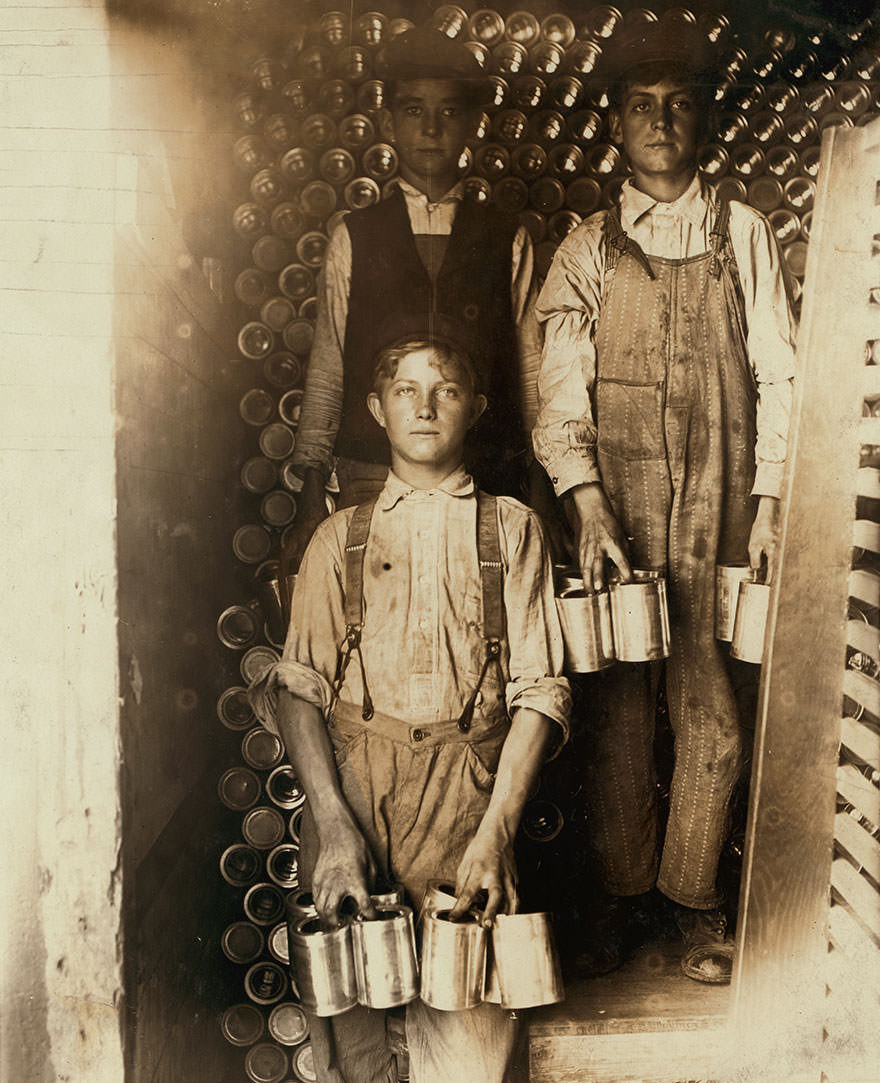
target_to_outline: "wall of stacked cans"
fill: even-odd
[[[246,1077],[259,1083],[314,1079],[307,1028],[287,966],[285,896],[298,889],[298,839],[304,796],[276,738],[256,725],[244,692],[250,678],[280,654],[284,633],[277,559],[295,516],[298,486],[291,461],[316,313],[316,281],[329,237],[349,212],[383,200],[399,167],[395,148],[382,140],[376,118],[385,101],[375,62],[383,45],[413,23],[372,11],[356,14],[327,10],[270,54],[255,58],[230,106],[230,169],[236,174],[240,199],[229,223],[241,261],[234,271],[235,301],[242,314],[235,347],[244,382],[239,415],[253,437],[250,455],[240,465],[242,520],[233,527],[232,548],[250,590],[219,617],[218,639],[240,664],[241,679],[218,699],[218,720],[241,738],[239,751],[219,782],[220,801],[241,816],[240,833],[221,854],[220,874],[240,894],[241,916],[222,933],[222,952],[241,969],[241,995],[221,1020],[226,1040],[242,1049]],[[723,58],[711,140],[700,149],[699,168],[725,196],[746,202],[767,215],[780,242],[797,299],[803,280],[823,128],[863,124],[880,112],[880,33],[870,22],[842,30],[835,26],[807,29],[774,13],[775,24],[738,26],[734,15],[594,6],[575,17],[443,6],[429,16],[430,25],[466,43],[489,75],[490,95],[476,132],[459,162],[467,198],[516,214],[533,239],[538,274],[545,275],[559,241],[586,216],[615,202],[627,171],[620,152],[607,135],[607,92],[598,80],[602,54],[622,25],[660,19],[696,25]],[[525,813],[524,832],[538,846],[557,837],[565,818],[555,793],[537,795]],[[331,475],[326,502],[332,511],[336,487]]]

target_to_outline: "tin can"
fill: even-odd
[[[259,564],[268,557],[271,549],[272,541],[270,534],[263,524],[244,524],[235,531],[232,541],[233,552],[237,559],[246,564]]]
[[[242,823],[242,835],[246,842],[257,850],[270,850],[282,842],[285,834],[286,825],[284,820],[277,808],[264,805],[251,807],[244,817]]]
[[[412,913],[410,907],[400,904],[389,904],[377,909],[376,918],[368,920],[357,918],[351,927],[358,1002],[366,1007],[382,1009],[400,1006],[419,996],[419,976]]]
[[[547,93],[547,86],[543,79],[536,75],[527,75],[518,77],[513,81],[512,90],[512,100],[517,110],[533,110],[539,108],[544,104]]]
[[[305,916],[295,920],[289,930],[289,938],[292,968],[296,974],[303,1007],[321,1017],[339,1015],[357,1004],[357,988],[352,947],[351,927],[347,923],[332,931],[324,931],[317,917]]]
[[[282,335],[285,346],[295,355],[305,357],[309,355],[314,338],[314,325],[312,321],[302,318],[298,318],[287,325]]]
[[[579,177],[566,186],[566,205],[583,218],[588,216],[598,209],[601,201],[601,189],[598,183],[591,178]]]
[[[512,915],[498,914],[492,932],[493,951],[499,980],[502,1007],[512,1009],[521,1009],[559,1002],[564,999],[564,985],[550,917],[548,913],[526,913]]]
[[[317,1072],[315,1067],[312,1043],[307,1040],[294,1050],[292,1057],[292,1066],[298,1083],[317,1083]]]
[[[782,183],[794,175],[798,167],[798,154],[789,146],[777,146],[769,150],[766,157],[766,171]]]
[[[272,928],[266,939],[266,945],[271,956],[286,967],[290,966],[290,959],[287,926],[286,921],[281,921]],[[294,995],[298,995],[294,989]]]
[[[264,168],[255,173],[251,181],[249,190],[252,199],[266,207],[271,207],[281,201],[285,193],[285,184],[281,173],[273,168]]]
[[[357,177],[349,182],[344,189],[343,197],[346,205],[349,209],[358,210],[379,203],[381,198],[380,188],[374,179],[367,177]]]
[[[369,46],[379,46],[389,33],[389,25],[387,17],[379,11],[370,11],[362,14],[358,17],[357,26],[358,34],[363,43]]]
[[[233,145],[233,161],[241,172],[248,175],[252,175],[259,170],[268,166],[272,159],[271,152],[259,135],[249,134],[240,137]]]
[[[295,445],[295,439],[294,434],[289,427],[281,422],[273,422],[262,429],[259,439],[260,447],[265,457],[272,460],[282,460],[290,457]],[[268,549],[259,559],[265,559],[268,555]]]
[[[516,177],[505,177],[495,183],[493,190],[493,203],[501,212],[514,214],[524,209],[528,202],[528,188],[524,181]]]
[[[266,860],[266,870],[270,879],[285,891],[296,890],[299,886],[299,846],[285,842],[274,847],[269,853]]]
[[[365,173],[379,184],[383,184],[397,173],[399,161],[396,150],[388,143],[376,143],[363,153],[362,160],[362,166]]]
[[[528,143],[517,147],[514,151],[511,160],[514,174],[523,181],[528,182],[534,181],[544,173],[547,165],[547,152],[536,143]]]
[[[495,10],[483,8],[478,10],[471,15],[468,22],[468,27],[471,37],[485,46],[490,48],[500,42],[504,35],[505,26],[503,17]]]
[[[296,315],[296,311],[291,301],[287,297],[275,296],[266,299],[260,308],[260,320],[274,332],[278,333],[282,332],[284,328]]]
[[[356,102],[359,112],[367,114],[378,114],[381,109],[386,106],[384,85],[381,80],[366,80],[358,89],[356,96]]]
[[[246,915],[251,922],[263,927],[274,926],[283,918],[285,905],[284,895],[275,883],[263,882],[252,885],[244,895],[243,906]]]
[[[278,408],[281,419],[295,431],[299,423],[304,393],[302,389],[295,388],[286,392],[279,402]]]
[[[282,1083],[287,1073],[288,1065],[288,1056],[278,1045],[271,1042],[263,1042],[254,1045],[249,1049],[245,1057],[245,1072],[251,1083]]]
[[[245,734],[242,740],[241,749],[242,757],[251,768],[262,771],[270,771],[279,764],[283,758],[284,752],[283,744],[278,736],[261,726],[256,726]]]
[[[268,221],[265,209],[255,202],[245,202],[238,206],[233,213],[233,230],[244,240],[253,241],[264,233],[268,227]]]
[[[581,107],[586,97],[586,89],[582,80],[574,75],[563,75],[556,77],[549,85],[549,100],[554,107],[569,114]]]
[[[749,579],[752,572],[747,562],[716,566],[715,589],[715,638],[728,643],[732,640],[740,583]]]
[[[221,875],[226,882],[235,887],[247,887],[259,880],[262,870],[262,859],[259,853],[251,847],[243,843],[237,843],[228,847],[221,856],[219,864]],[[262,949],[262,937],[261,942],[256,954]]]
[[[495,117],[492,124],[492,130],[497,138],[503,143],[511,146],[522,143],[526,138],[530,126],[526,114],[520,109],[506,109],[498,112]],[[488,145],[479,151],[475,157],[475,161],[480,161],[480,155],[492,145]]]
[[[554,178],[548,177],[541,177],[530,185],[529,192],[529,197],[532,207],[540,213],[546,215],[553,214],[563,206],[565,198],[565,190],[560,182]]]
[[[242,811],[250,809],[254,806],[259,798],[261,790],[260,782],[255,773],[246,767],[236,766],[225,771],[218,782],[218,795],[221,801],[226,807],[236,811]]]
[[[742,144],[731,151],[730,160],[731,170],[739,177],[748,180],[763,173],[765,166],[765,156],[762,150],[753,144]]]
[[[285,526],[295,518],[297,507],[295,500],[289,491],[281,489],[275,489],[264,495],[260,505],[260,513],[263,520],[268,526],[277,528]]]
[[[252,1045],[262,1037],[265,1029],[265,1022],[262,1014],[257,1007],[249,1003],[243,1003],[230,1006],[225,1010],[221,1022],[221,1031],[226,1041],[237,1047],[246,1047]]]
[[[626,662],[642,662],[668,657],[670,650],[670,633],[665,580],[660,574],[650,570],[634,569],[632,582],[612,581],[610,588],[611,613],[615,653],[618,660]]]
[[[280,390],[285,390],[300,383],[302,378],[302,367],[297,359],[293,354],[283,351],[278,351],[264,360],[263,375],[270,384]]]
[[[601,671],[615,663],[614,635],[612,627],[610,595],[607,590],[587,595],[581,581],[577,586],[564,591],[556,599],[556,605],[563,634],[566,670],[575,673],[587,673]]]
[[[594,73],[601,60],[602,48],[596,41],[576,42],[567,52],[567,63],[570,70],[580,76],[589,76]]]
[[[232,649],[243,649],[253,644],[259,632],[260,624],[259,614],[256,607],[252,606],[233,605],[226,608],[218,618],[216,628],[218,638],[223,645]]]
[[[307,1016],[300,1005],[291,1001],[277,1004],[269,1014],[268,1023],[268,1030],[273,1039],[277,1042],[288,1047],[297,1046],[309,1036],[309,1026]]]
[[[758,664],[762,663],[766,625],[770,596],[770,586],[752,579],[742,581],[739,588],[731,647],[731,655],[742,661]]]
[[[337,139],[337,129],[334,119],[325,113],[314,113],[309,115],[303,120],[301,128],[301,138],[304,146],[313,152],[318,153],[331,147]]]
[[[256,722],[247,697],[247,689],[240,686],[234,686],[223,691],[218,699],[216,708],[218,717],[221,722],[226,728],[236,732],[242,732],[247,730]]]
[[[561,69],[565,59],[565,50],[557,43],[545,40],[536,43],[529,50],[529,67],[531,72],[540,77],[546,78],[556,75]]]
[[[559,143],[548,152],[548,166],[550,173],[566,183],[583,171],[585,160],[583,151],[575,145],[567,143]]]
[[[551,841],[559,835],[564,825],[564,817],[558,806],[551,801],[539,800],[532,800],[525,806],[522,822],[523,834],[532,841],[540,843],[546,843]]]
[[[241,328],[238,334],[238,348],[242,355],[251,360],[262,360],[271,353],[274,345],[274,335],[271,329],[261,322],[257,321],[250,321]]]
[[[467,912],[461,920],[454,922],[449,921],[450,910],[431,910],[425,913],[422,928],[421,963],[421,999],[432,1008],[449,1011],[460,1011],[474,1007],[482,1002],[486,968],[486,930],[477,914]]]
[[[427,884],[426,891],[419,908],[418,922],[422,923],[426,914],[431,911],[447,911],[452,909],[457,901],[454,883],[440,879],[430,879]]]
[[[306,800],[305,793],[291,766],[287,764],[281,764],[272,771],[266,782],[266,792],[275,805],[282,809],[289,810],[299,808]]]
[[[543,39],[555,43],[563,49],[567,49],[575,39],[576,33],[576,28],[571,18],[564,14],[552,14],[545,17],[540,24],[540,34]]]
[[[287,977],[281,966],[274,961],[264,960],[252,965],[246,973],[244,979],[244,988],[248,997],[256,1003],[263,1005],[270,1005],[282,1000],[288,989]]]
[[[767,216],[781,206],[783,200],[783,187],[775,177],[760,176],[750,182],[747,189],[747,197],[750,205]]]
[[[496,144],[487,144],[479,149],[475,156],[474,163],[477,174],[490,182],[496,180],[505,175],[510,163],[510,155],[504,147]]]

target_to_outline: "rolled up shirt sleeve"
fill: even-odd
[[[505,566],[504,593],[509,651],[508,674],[505,697],[509,714],[519,707],[527,707],[537,711],[557,724],[560,730],[557,748],[567,740],[570,730],[571,696],[569,682],[562,674],[564,647],[554,596],[551,565],[539,519],[534,513],[508,498],[498,498],[502,560]]]
[[[753,494],[778,497],[781,491],[786,460],[796,364],[795,358],[797,326],[791,303],[791,292],[776,238],[768,221],[745,205],[731,203],[731,239],[738,266],[747,323],[747,351],[757,384],[758,398],[756,417],[756,473]]]
[[[596,428],[592,412],[591,396],[596,376],[595,326],[601,302],[604,249],[601,232],[601,220],[590,219],[571,232],[557,250],[536,305],[537,320],[543,325],[544,342],[537,384],[538,411],[533,433],[533,445],[536,456],[547,472],[558,496],[577,486],[601,481],[596,459]]]
[[[343,399],[343,350],[348,312],[348,303],[351,279],[351,246],[349,232],[342,223],[332,234],[325,255],[323,267],[318,279],[317,315],[293,457],[294,470],[301,475],[306,468],[316,468],[326,478],[332,470],[334,449],[340,423]]]
[[[344,607],[341,563],[336,554],[338,547],[333,544],[338,528],[335,516],[320,524],[305,553],[293,592],[290,623],[281,660],[256,675],[248,691],[249,701],[259,722],[273,732],[278,733],[277,716],[278,689],[282,688],[317,707],[326,717],[332,698],[331,675],[335,672],[337,647],[344,638]]]

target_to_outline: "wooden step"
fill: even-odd
[[[639,954],[618,971],[600,978],[566,984],[566,1001],[532,1012],[529,1033],[530,1083],[680,1083],[693,1080],[708,1081],[723,1079],[725,1066],[730,1064],[727,1021],[730,987],[702,984],[685,977],[680,969],[681,943],[663,943],[646,945]]]

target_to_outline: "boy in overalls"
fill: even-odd
[[[540,341],[534,314],[533,253],[530,237],[514,216],[465,198],[459,163],[468,141],[474,136],[488,90],[487,75],[464,44],[428,27],[413,27],[385,45],[378,69],[384,81],[385,101],[378,118],[381,138],[396,149],[400,166],[390,196],[375,205],[349,213],[330,239],[318,288],[318,314],[292,464],[303,480],[297,519],[282,557],[285,570],[295,571],[315,527],[326,515],[324,485],[335,464],[340,490],[338,505],[345,508],[375,495],[383,485],[389,463],[388,446],[365,406],[376,352],[383,345],[386,320],[444,313],[480,341],[472,359],[481,370],[489,404],[465,450],[469,466],[483,489],[519,495],[529,449],[527,431],[533,421],[535,376],[540,357]]]
[[[419,907],[430,878],[455,882],[457,919],[485,892],[484,921],[518,906],[513,842],[523,807],[551,740],[565,740],[570,702],[549,562],[537,516],[514,499],[479,493],[461,463],[465,436],[485,406],[470,360],[455,341],[435,333],[406,338],[380,352],[368,406],[391,444],[391,472],[378,498],[322,521],[308,547],[294,591],[290,626],[282,660],[262,677],[251,696],[263,724],[280,734],[308,798],[301,853],[302,876],[323,919],[335,924],[342,900],[352,897],[363,914],[372,914],[370,891],[378,878],[403,884],[409,904]],[[497,1005],[485,1003],[463,1013],[438,1011],[417,1000],[407,1006],[406,1029],[413,1083],[502,1083],[511,1065],[517,1023]],[[384,1013],[357,1007],[332,1020],[329,1047],[316,1048],[320,1080],[378,1083],[394,1079]]]
[[[664,839],[658,820],[653,741],[660,665],[617,664],[592,680],[584,793],[604,886],[622,914],[636,909],[654,887],[674,903],[675,920],[685,942],[684,972],[699,981],[728,982],[733,952],[716,876],[742,760],[742,730],[724,646],[713,638],[715,564],[747,561],[772,575],[778,504],[785,460],[794,367],[795,326],[775,237],[766,219],[741,202],[720,202],[696,168],[696,150],[713,88],[701,71],[700,45],[682,30],[651,24],[621,42],[613,58],[612,136],[623,148],[632,171],[617,206],[595,214],[572,231],[558,249],[537,304],[545,335],[534,446],[559,496],[568,495],[578,524],[578,557],[587,590],[602,589],[609,559],[627,581],[633,568],[660,569],[668,579],[672,652],[664,670],[675,749],[669,813]],[[602,959],[585,959],[585,968],[610,969],[621,959],[617,940]]]

